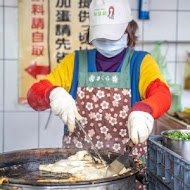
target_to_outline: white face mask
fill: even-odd
[[[113,57],[120,53],[123,49],[127,47],[127,34],[124,34],[119,40],[115,40],[101,39],[96,39],[92,41],[92,44],[96,47],[97,51],[101,53],[103,55],[108,58]]]

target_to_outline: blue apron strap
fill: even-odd
[[[78,79],[79,65],[79,51],[75,51],[75,54],[74,67],[73,79],[71,87],[69,94],[70,92],[70,95],[74,98],[72,99],[76,99],[77,88],[78,84]]]
[[[97,72],[96,63],[96,54],[97,50],[95,49],[91,49],[93,50],[88,50],[88,72]]]
[[[70,92],[71,96],[75,99],[76,99],[76,96],[78,84],[78,80],[79,66],[79,52],[81,51],[75,51],[74,69],[73,79]],[[88,50],[87,53],[88,59],[87,57],[88,61],[88,72],[94,72],[98,71],[96,69],[96,61],[95,63],[96,55],[96,49],[91,49],[93,50]]]

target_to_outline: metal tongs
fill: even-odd
[[[97,164],[98,163],[97,158],[99,158],[99,159],[104,166],[108,165],[106,163],[100,154],[98,150],[95,146],[93,142],[91,140],[89,136],[86,132],[85,130],[80,123],[78,119],[75,118],[75,122],[77,125],[81,130],[84,134],[85,136],[91,144],[94,152],[94,154],[92,154],[85,144],[84,140],[82,140],[82,139],[78,133],[77,134],[76,127],[74,131],[80,141],[85,149],[86,149],[92,158],[95,164]]]

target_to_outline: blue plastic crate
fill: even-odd
[[[169,189],[176,190],[190,190],[190,162],[186,160],[182,157],[176,153],[167,148],[167,147],[163,146],[163,137],[158,135],[154,136],[150,136],[148,142],[147,148],[148,148],[147,152],[148,156],[148,165],[147,167],[149,175],[150,181],[151,181],[151,177],[156,179],[160,184]],[[156,188],[150,187],[150,186],[155,184],[155,187],[157,183],[150,184],[152,183],[150,182],[149,189],[150,190],[159,190],[159,188],[154,187]]]
[[[147,171],[149,182],[148,186],[148,190],[173,190],[170,188],[166,185],[158,178],[148,171]]]

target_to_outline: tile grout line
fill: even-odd
[[[19,59],[9,58],[4,59],[6,58],[0,58],[1,61],[6,61],[4,60],[11,61],[17,61]]]
[[[178,40],[178,26],[179,12],[179,8],[178,10],[179,4],[179,0],[177,0],[177,4],[176,15],[176,41]],[[175,58],[175,85],[177,81],[177,62],[178,60],[177,59],[178,55],[177,57],[178,53],[178,44],[176,43],[175,50],[176,51]]]
[[[0,61],[18,61],[18,59],[0,59]],[[180,63],[184,63],[186,61],[184,60],[179,60],[176,62]],[[175,58],[174,60],[167,60],[168,64],[169,63],[175,62]],[[143,46],[144,43],[141,44],[143,45],[139,44],[137,44]],[[177,43],[177,42],[176,41],[176,43]],[[155,44],[156,44],[156,43],[155,42]],[[14,113],[14,110],[13,111]],[[18,109],[18,111],[19,111],[19,110]]]
[[[8,5],[0,5],[0,7],[15,8],[18,8],[18,6]]]
[[[5,148],[5,12],[4,1],[6,0],[3,0],[3,22],[2,20],[3,24],[3,32],[2,30],[3,34],[3,106],[2,119],[3,117],[2,126],[2,152],[4,152]]]
[[[38,112],[38,140],[37,145],[39,149],[40,147],[40,112]]]
[[[153,8],[155,9],[150,9],[151,13],[152,11],[155,12],[153,11],[158,12],[176,12],[176,9],[157,9]],[[18,5],[8,5],[2,4],[4,5],[0,5],[0,7],[4,7],[3,6],[5,7],[12,8],[18,8]],[[181,10],[178,9],[179,12],[189,12],[190,10],[190,9],[179,9]],[[131,8],[131,11],[138,11],[138,8]]]
[[[142,41],[144,42],[144,19],[142,22]],[[145,44],[144,43],[142,44],[142,48],[144,51]]]

